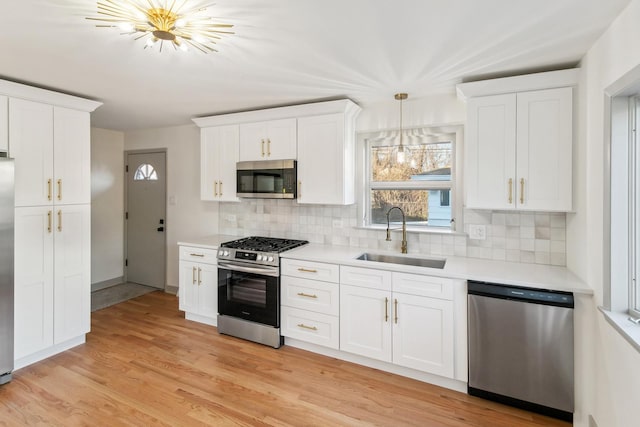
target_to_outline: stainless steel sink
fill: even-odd
[[[369,261],[386,263],[407,265],[432,268],[443,269],[447,259],[412,258],[401,256],[385,255],[379,254],[363,253],[355,259]]]

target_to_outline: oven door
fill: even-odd
[[[218,261],[218,310],[221,315],[226,315],[275,327],[280,327],[280,282],[278,268],[263,267],[245,263]]]

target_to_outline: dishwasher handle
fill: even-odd
[[[554,306],[574,309],[574,295],[570,292],[558,291],[523,287],[470,280],[468,282],[468,294],[484,296],[494,298],[518,301],[530,303]]]

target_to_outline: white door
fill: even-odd
[[[128,281],[162,289],[165,287],[165,257],[166,241],[165,237],[166,187],[166,152],[149,152],[147,153],[127,153],[127,211],[126,215],[127,225],[127,259],[126,268]]]
[[[518,93],[517,98],[517,203],[520,209],[535,210],[568,211],[572,209],[572,88],[558,88],[556,89]]]
[[[15,351],[14,356],[16,360],[51,346],[53,342],[53,297],[54,285],[53,278],[54,258],[53,254],[54,240],[54,215],[51,207],[22,207],[15,209],[15,293],[14,301],[15,311],[15,333],[14,337]]]
[[[90,328],[90,303],[91,281],[90,267],[91,259],[90,236],[91,232],[90,217],[90,204],[58,206],[55,209],[54,248],[55,255],[54,270],[55,274],[54,287],[54,343],[58,344],[89,332]]]
[[[18,99],[11,98],[9,102],[9,126],[10,154],[15,160],[15,206],[35,206],[53,203],[53,107],[49,105]]]
[[[198,268],[201,266],[197,263],[187,261],[180,261],[179,266],[179,309],[186,312],[197,313],[198,309],[198,300],[199,296],[198,289]]]
[[[515,209],[516,205],[516,95],[512,94],[481,97],[469,99],[467,107],[468,118],[466,131],[465,164],[466,207],[482,209]]]
[[[200,264],[197,276],[198,282],[198,314],[215,319],[217,318],[218,310],[218,274],[217,265],[211,264]]]
[[[419,296],[393,293],[393,300],[394,311],[393,316],[393,363],[403,366],[448,377],[453,379],[454,355],[454,346],[453,305],[452,301],[429,298]]]
[[[82,204],[91,202],[90,185],[91,181],[90,172],[91,163],[90,154],[90,122],[89,113],[60,107],[54,107],[54,172],[55,176],[54,183],[54,204]]]
[[[392,362],[392,350],[390,292],[341,284],[340,289],[340,349],[372,358],[389,362]]]

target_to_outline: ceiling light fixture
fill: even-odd
[[[402,105],[404,100],[408,98],[408,93],[398,93],[394,95],[395,99],[400,101],[400,140],[397,152],[396,161],[401,164],[405,162],[405,148],[403,144],[403,128],[402,130],[403,114]]]
[[[170,43],[175,49],[188,50],[189,46],[193,47],[204,53],[216,51],[213,47],[223,34],[233,34],[233,32],[225,30],[234,26],[230,24],[213,23],[210,16],[205,13],[207,8],[213,5],[184,0],[106,0],[97,2],[98,17],[89,17],[85,19],[105,22],[96,27],[115,27],[121,29],[124,35],[136,35],[135,40],[146,38],[144,48],[151,47],[159,43],[160,53],[165,42]]]

